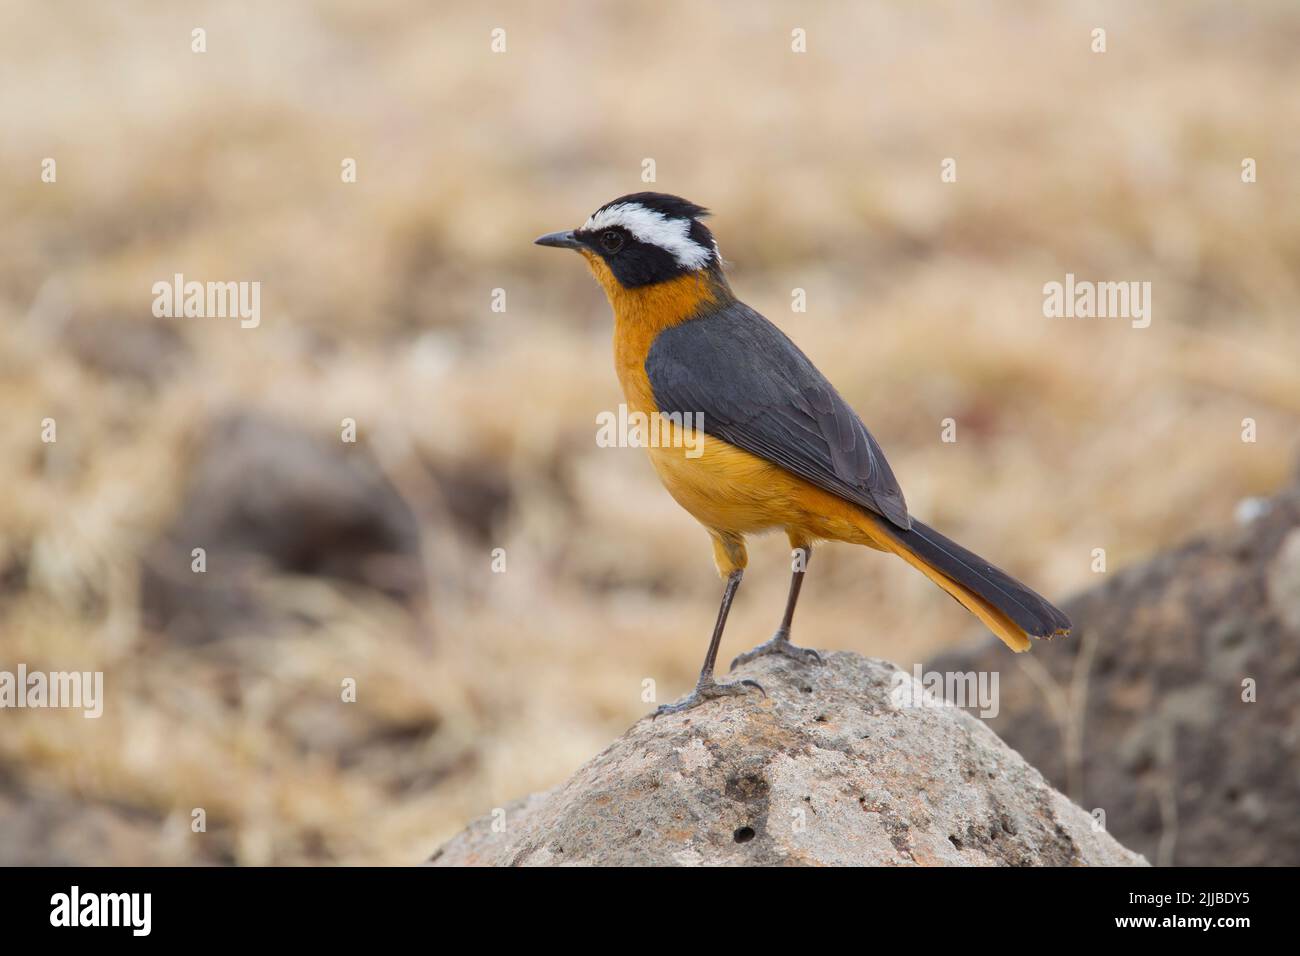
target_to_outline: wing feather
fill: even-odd
[[[881,448],[852,409],[811,362],[774,324],[742,303],[734,301],[662,332],[651,345],[645,366],[658,408],[665,412],[702,413],[705,432],[778,465],[828,491],[871,510],[904,530],[912,527],[904,497]]]

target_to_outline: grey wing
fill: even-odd
[[[652,344],[644,366],[660,411],[702,414],[704,432],[766,459],[834,494],[868,508],[904,530],[912,526],[903,495],[882,450],[855,413],[805,355],[776,326],[742,303],[735,302],[663,331]]]

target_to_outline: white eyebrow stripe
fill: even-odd
[[[637,203],[619,203],[600,210],[588,219],[582,231],[596,231],[613,226],[620,226],[628,230],[636,239],[659,247],[672,254],[680,265],[689,269],[699,269],[708,263],[712,253],[689,238],[691,220],[670,218],[657,211],[649,209]]]

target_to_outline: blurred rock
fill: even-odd
[[[67,323],[62,332],[63,341],[80,363],[110,378],[138,381],[148,385],[154,385],[177,370],[188,353],[188,349],[173,320],[134,320],[108,316],[93,317],[77,316]]]
[[[452,522],[469,539],[483,546],[494,540],[493,535],[509,507],[512,497],[510,483],[500,462],[481,457],[467,460],[450,462],[430,469],[431,473],[441,490],[442,501]]]
[[[839,652],[812,668],[768,656],[737,672],[761,682],[769,693],[709,702],[689,712],[641,721],[556,789],[509,804],[496,833],[492,814],[480,819],[434,854],[435,865],[783,865],[1143,865],[1145,861],[1120,846],[976,719],[952,706],[901,706],[897,687],[912,687],[911,678],[890,663]]]
[[[1114,836],[1162,865],[1300,865],[1300,723],[1300,489],[1293,489],[1256,508],[1246,525],[1228,530],[1215,540],[1199,540],[1111,576],[1108,582],[1065,605],[1077,628],[1074,636],[1013,660],[988,643],[943,654],[928,665],[935,671],[1000,670],[1000,712],[990,725],[1055,784],[1087,808],[1102,808]],[[1255,702],[1243,701],[1245,680],[1254,682]]]
[[[362,445],[348,444],[252,415],[230,417],[216,425],[197,460],[176,524],[150,554],[142,584],[148,625],[183,640],[204,641],[219,636],[225,629],[255,620],[259,609],[258,586],[266,572],[324,577],[372,588],[402,602],[413,603],[424,595],[424,579],[416,517]],[[191,571],[191,549],[206,549],[206,573]]]
[[[0,762],[0,867],[50,866],[175,865],[187,859],[175,844],[189,833],[188,818],[167,821],[153,810],[27,785],[20,781],[17,770]],[[216,864],[232,862],[228,855],[228,834],[223,831],[200,843],[202,854],[198,862]]]

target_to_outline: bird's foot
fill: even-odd
[[[691,694],[678,703],[661,705],[652,716],[656,718],[663,715],[684,712],[710,700],[722,697],[744,695],[755,689],[766,698],[766,692],[757,681],[746,679],[741,681],[721,683],[710,679],[709,681],[699,683]]]
[[[731,661],[730,670],[734,670],[738,666],[769,654],[779,654],[805,664],[821,664],[822,658],[816,650],[796,646],[791,643],[787,632],[778,631],[772,638],[750,650],[739,655]]]

